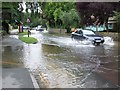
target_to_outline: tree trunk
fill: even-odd
[[[107,33],[109,32],[108,27],[108,23],[106,21],[105,25]]]
[[[96,25],[96,32],[98,32],[98,25]]]

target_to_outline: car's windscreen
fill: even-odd
[[[83,34],[88,35],[94,35],[96,34],[92,31],[87,30],[83,30]]]

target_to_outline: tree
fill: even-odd
[[[62,24],[58,22],[61,20],[60,19],[59,17],[62,11],[61,8],[57,8],[53,13],[54,18],[55,22],[55,26],[57,26],[57,23]]]
[[[58,27],[62,25],[62,21],[60,20],[59,15],[62,14],[60,13],[65,11],[68,12],[70,10],[75,8],[75,3],[73,2],[44,2],[42,6],[43,14],[42,13],[44,20],[45,18],[48,22],[50,27]]]
[[[28,19],[26,18],[30,18],[31,21],[30,26],[34,27],[38,25],[39,24],[41,24],[42,19],[41,18],[42,10],[41,9],[41,5],[40,7],[41,3],[35,2],[26,2],[22,3],[24,2],[20,3],[19,4],[19,8],[23,8],[26,10],[21,9],[18,11],[21,11],[22,15],[23,13],[22,19],[23,24],[27,24],[26,20]],[[25,9],[23,6],[23,4],[27,7]],[[24,11],[25,12],[23,12],[23,11]]]
[[[42,3],[34,2],[25,2],[26,8],[26,12],[28,13],[32,12],[31,13],[31,17],[33,15],[37,15],[38,13],[38,15],[42,13],[41,7],[40,4]],[[29,11],[30,11],[31,12],[29,12]]]
[[[5,17],[6,20],[8,17],[10,17],[8,20],[9,23],[13,25],[13,27],[16,27],[16,22],[14,21],[19,20],[21,20],[21,16],[22,16],[21,12],[18,10],[19,4],[18,2],[3,2],[2,5],[2,13],[5,13],[10,12],[10,16],[4,16],[2,17]],[[1,18],[3,19],[5,18]]]
[[[117,26],[117,30],[120,34],[120,12],[113,12],[115,13],[115,17],[117,22],[116,21]]]
[[[75,28],[79,26],[80,18],[78,15],[77,11],[75,9],[71,9],[71,10],[68,11],[70,12],[61,12],[60,17],[61,20],[63,24],[64,28],[66,28],[68,33],[70,32],[70,28]]]
[[[107,26],[108,18],[109,17],[113,15],[113,11],[115,10],[119,10],[120,6],[119,7],[119,2],[113,2],[115,3],[107,2],[87,2],[85,3],[81,2],[77,2],[76,6],[77,4],[77,11],[79,12],[79,16],[80,15],[82,20],[81,21],[82,26],[89,25],[94,25],[92,24],[96,25],[105,24],[105,25],[108,30],[108,24]],[[91,16],[94,16],[94,18],[91,18]]]

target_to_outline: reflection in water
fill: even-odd
[[[31,73],[35,75],[36,79],[38,79],[38,83],[39,83],[41,87],[60,88],[97,88],[114,87],[114,84],[113,84],[105,80],[108,79],[112,81],[116,82],[114,78],[112,77],[106,78],[109,74],[110,77],[110,74],[116,76],[116,74],[118,66],[117,64],[118,60],[118,47],[117,47],[113,44],[108,44],[109,40],[104,43],[104,44],[99,46],[95,46],[91,44],[81,43],[83,42],[72,41],[70,37],[66,36],[62,37],[45,34],[35,33],[38,34],[34,37],[38,38],[39,42],[38,44],[24,45],[25,46],[4,47],[3,54],[3,61],[10,62],[20,63],[24,65],[24,67],[28,68]],[[102,79],[104,77],[107,79]]]
[[[22,67],[23,63],[22,65],[23,59],[23,46],[13,46],[15,47],[11,46],[6,46],[1,48],[3,49],[2,52],[2,59],[3,67],[18,67]],[[14,66],[14,65],[15,65],[16,66]]]
[[[37,45],[25,45],[24,48],[24,63],[25,67],[29,68],[30,70],[34,70],[39,68],[44,69],[45,69],[45,65],[46,63],[45,62],[47,61],[45,61],[43,56],[42,53],[41,45],[35,44]]]

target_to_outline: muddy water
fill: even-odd
[[[118,42],[113,42],[109,37],[105,37],[106,42],[102,45],[98,46],[95,46],[87,42],[82,42],[72,41],[70,37],[71,36],[66,35],[66,36],[51,35],[46,33],[36,33],[32,35],[37,38],[39,40],[38,44],[33,44],[29,45],[25,44],[20,46],[3,46],[3,51],[2,49],[3,55],[3,67],[11,68],[14,67],[23,67],[28,68],[29,71],[35,76],[39,83],[40,87],[45,88],[45,87],[52,88],[104,88],[111,87],[109,88],[116,87],[118,84],[118,63],[119,59],[117,58],[119,57],[118,50],[119,52],[118,46]]]

